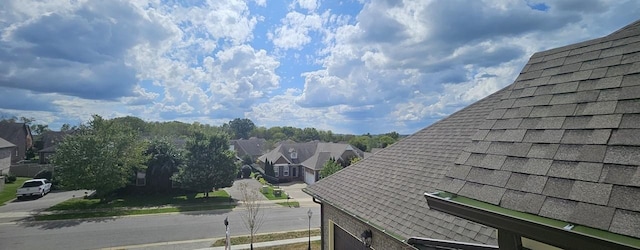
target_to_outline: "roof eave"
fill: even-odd
[[[336,204],[321,197],[311,191],[307,188],[303,188],[302,191],[306,193],[316,199],[320,201],[322,205],[327,204],[345,213],[355,219],[365,224],[366,224],[380,232],[390,237],[398,240],[407,244],[408,246],[407,240],[399,235],[396,235],[382,227],[352,212],[341,207]]]
[[[498,229],[503,229],[534,240],[567,249],[637,249],[637,248],[620,243],[580,233],[546,225],[500,213],[458,202],[438,196],[437,193],[425,193],[424,195],[430,208],[449,214],[492,227]]]

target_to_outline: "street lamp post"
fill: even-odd
[[[229,223],[228,221],[228,217],[224,219],[225,231],[225,250],[230,250],[230,237],[228,227]]]
[[[310,221],[313,213],[312,212],[310,208],[307,213],[309,220],[309,229],[308,234],[309,238],[308,243],[308,250],[311,250],[311,241],[310,236],[311,238],[310,233]]]

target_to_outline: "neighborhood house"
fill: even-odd
[[[275,176],[281,181],[303,181],[308,184],[313,184],[320,178],[319,173],[323,166],[328,160],[333,159],[343,166],[348,166],[352,158],[364,158],[364,152],[348,144],[340,143],[327,143],[314,141],[314,142],[299,143],[291,142],[283,142],[274,149],[258,158],[259,163],[263,168],[266,161],[272,162],[274,168]]]

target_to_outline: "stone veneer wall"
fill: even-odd
[[[332,235],[330,235],[333,231],[330,221],[339,226],[346,231],[358,238],[363,231],[370,229],[373,234],[371,248],[379,250],[405,250],[409,249],[414,250],[415,248],[379,230],[374,227],[355,218],[343,211],[327,204],[323,204],[321,213],[323,217],[323,236],[324,241],[323,250],[331,250],[331,241]]]

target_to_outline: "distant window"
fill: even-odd
[[[279,175],[279,167],[278,166],[274,166],[274,171],[275,177],[278,177]]]
[[[289,166],[285,166],[284,169],[284,174],[282,175],[286,176],[289,176]]]
[[[146,184],[146,173],[142,172],[138,172],[137,175],[136,182],[136,186],[145,186]]]
[[[297,153],[295,150],[296,149],[291,149],[290,152],[290,158],[292,159],[296,159],[298,158]]]
[[[15,154],[16,158],[17,157],[19,152],[18,153],[18,149],[16,149]]]

